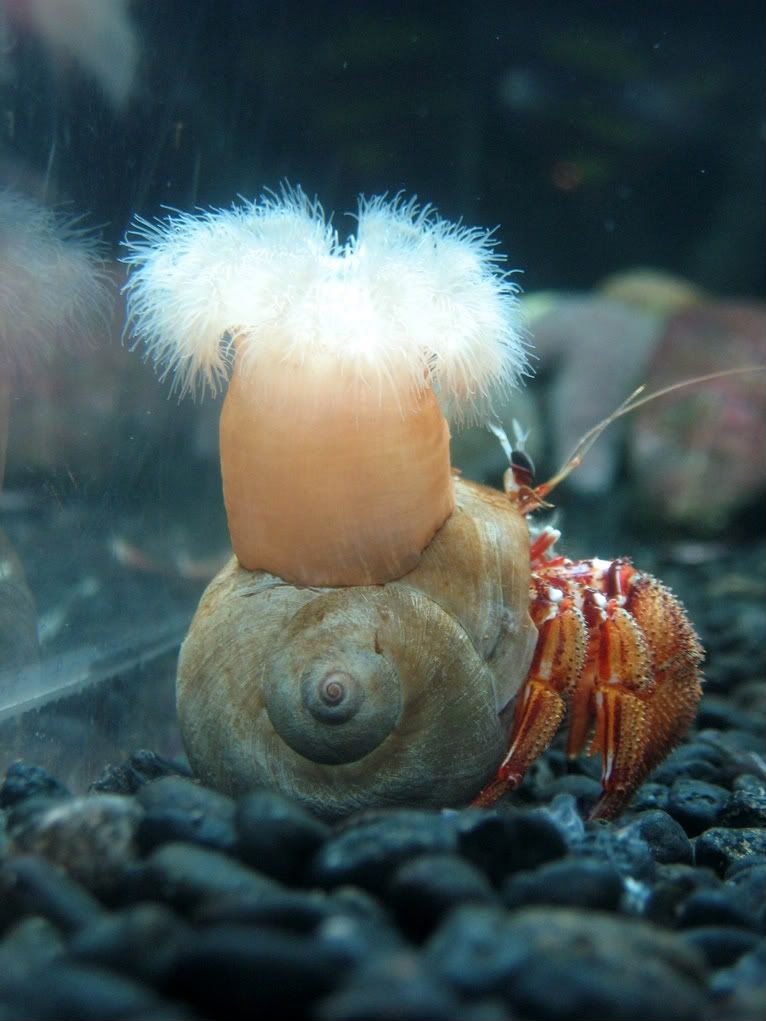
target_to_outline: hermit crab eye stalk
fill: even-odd
[[[511,451],[510,466],[515,481],[518,486],[525,486],[530,487],[534,486],[535,470],[534,463],[529,455],[523,449],[514,449]]]
[[[491,412],[492,403],[528,370],[514,287],[490,232],[451,224],[413,200],[360,199],[356,235],[342,242],[318,203],[296,189],[227,210],[172,216],[154,225],[140,220],[126,240],[131,274],[127,286],[130,332],[143,341],[162,375],[171,375],[181,393],[204,385],[215,391],[231,373],[221,421],[221,453],[225,500],[233,546],[242,565],[307,585],[381,583],[408,572],[454,507],[446,420],[481,420]]]

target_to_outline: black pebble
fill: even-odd
[[[133,902],[152,900],[160,901],[182,912],[199,910],[205,902],[233,896],[254,899],[272,893],[277,885],[273,880],[250,869],[219,852],[184,843],[168,843],[153,851],[126,879],[126,897]]]
[[[573,853],[579,856],[607,861],[622,877],[651,883],[655,874],[656,864],[648,844],[636,831],[626,827],[622,831],[599,823],[589,823],[582,838],[573,848]]]
[[[328,888],[345,884],[352,884],[377,893],[384,891],[394,871],[403,862],[422,853],[453,851],[457,844],[456,823],[457,815],[450,813],[423,812],[412,810],[373,813],[369,819],[363,816],[328,839],[320,848],[312,860],[307,877],[308,881]]]
[[[766,924],[766,863],[761,859],[755,859],[754,863],[747,865],[748,859],[742,859],[736,866],[732,866],[727,874],[727,880],[725,885],[737,902],[749,908],[755,915],[759,922],[760,927],[764,928]]]
[[[126,974],[140,981],[154,985],[168,968],[189,934],[189,929],[172,911],[160,904],[145,903],[107,914],[96,920],[76,934],[69,944],[68,951],[75,959]]]
[[[712,977],[710,985],[715,1003],[715,1016],[721,1018],[735,1018],[741,1021],[766,1018],[766,941],[762,941],[756,949],[743,955],[730,967],[718,970]]]
[[[691,864],[693,857],[692,845],[681,825],[666,812],[660,809],[653,809],[641,813],[620,831],[623,836],[634,833],[646,842],[655,861],[661,864],[679,863]]]
[[[766,827],[766,792],[763,785],[756,781],[748,787],[743,786],[738,789],[733,790],[719,814],[718,823],[723,826],[738,828],[751,827]],[[755,779],[747,777],[748,781]]]
[[[547,801],[560,794],[570,794],[574,797],[578,811],[583,816],[587,816],[602,795],[602,787],[600,781],[584,774],[570,774],[559,777],[544,785],[540,791],[540,800]]]
[[[251,1019],[261,1017],[305,1017],[313,1001],[331,991],[341,975],[334,959],[315,942],[268,928],[229,926],[211,928],[193,935],[175,957],[160,984],[167,995],[190,1002],[204,1017],[218,1017]]]
[[[345,972],[373,959],[382,953],[402,949],[405,945],[403,937],[392,920],[384,913],[377,917],[365,917],[341,910],[322,921],[314,934],[314,944],[334,962],[336,969]]]
[[[235,805],[232,799],[204,787],[185,777],[168,776],[147,783],[138,790],[135,798],[145,811],[137,830],[137,842],[140,852],[145,853],[164,843],[175,841],[184,841],[223,851],[232,851],[237,841],[234,819]]]
[[[695,864],[709,867],[722,875],[739,860],[746,857],[757,856],[762,860],[766,854],[766,831],[758,828],[713,828],[700,835],[695,842]]]
[[[539,810],[508,812],[466,812],[461,815],[458,842],[459,852],[485,872],[493,883],[499,884],[505,876],[517,871],[527,870],[562,857],[567,853],[567,843],[561,832],[551,818]]]
[[[70,796],[70,792],[44,769],[40,766],[27,764],[20,760],[9,767],[0,789],[0,808],[6,809],[18,804],[28,798],[42,796],[49,798],[58,798]]]
[[[342,987],[322,1003],[316,1016],[321,1021],[441,1021],[441,1019],[465,1017],[464,1009],[458,998],[423,967],[421,959],[410,951],[402,950],[383,954],[356,969]]]
[[[728,967],[735,963],[742,955],[751,951],[758,945],[762,938],[759,934],[749,930],[737,927],[713,926],[706,926],[686,930],[678,935],[689,946],[695,948],[703,954],[709,967],[715,969]]]
[[[42,916],[66,933],[71,933],[99,919],[103,908],[88,892],[45,859],[31,855],[11,858],[0,864],[0,928],[18,918],[30,915]]]
[[[102,773],[90,786],[91,791],[96,792],[122,794],[133,794],[148,782],[164,776],[177,775],[191,777],[191,772],[187,764],[179,760],[166,759],[151,751],[142,749],[133,753],[125,765],[107,766]]]
[[[715,826],[729,798],[729,791],[720,786],[697,779],[679,778],[673,784],[669,793],[667,810],[683,827],[689,836],[696,836],[705,830]]]
[[[617,910],[623,893],[623,882],[617,870],[604,862],[586,858],[567,858],[546,864],[533,871],[519,872],[507,878],[503,885],[503,899],[506,906],[510,908],[541,904],[586,908],[608,911]]]
[[[247,894],[231,894],[203,901],[198,909],[193,912],[193,920],[206,925],[231,923],[243,925],[271,926],[300,934],[313,932],[322,921],[334,912],[334,902],[322,891],[309,891],[285,889],[275,889],[268,892],[262,892],[255,897]]]
[[[669,1003],[676,1021],[694,1021],[704,1012],[703,975],[698,958],[673,935],[641,922],[629,921],[605,913],[546,907],[526,909],[513,914],[489,907],[465,906],[452,913],[426,944],[426,962],[457,992],[465,996],[501,996],[512,1011],[521,1016],[564,1021],[571,1018],[597,1017],[606,1021],[667,1021]]]
[[[190,1012],[180,1005],[169,1003],[144,986],[107,970],[67,961],[54,962],[38,975],[33,974],[22,979],[12,978],[0,979],[0,1015],[4,1018],[43,1018],[47,1021],[123,1021],[128,1017],[133,1021],[189,1021]]]
[[[443,854],[429,854],[411,859],[399,867],[392,879],[385,897],[386,902],[393,910],[401,929],[414,940],[423,940],[449,910],[464,903],[493,903],[498,898],[486,875],[468,861],[455,855]]]
[[[700,741],[694,741],[677,747],[652,773],[648,780],[671,787],[677,779],[694,779],[718,784],[727,774],[724,753],[714,745]]]
[[[739,899],[731,888],[723,888],[695,891],[685,902],[679,913],[678,924],[679,928],[691,928],[705,926],[732,926],[757,930],[761,928],[757,910],[759,906],[757,902],[751,906]]]
[[[121,881],[124,871],[135,858],[135,834],[143,812],[133,799],[117,795],[96,794],[66,799],[33,798],[18,804],[8,815],[8,833],[17,852],[36,853],[66,870],[68,874],[98,894],[107,894]]]
[[[666,810],[668,801],[669,793],[667,786],[663,784],[652,782],[646,782],[639,788],[630,805],[631,810],[638,812],[656,809]]]
[[[20,976],[45,966],[63,954],[64,950],[64,939],[60,931],[50,920],[34,914],[23,918],[5,931],[0,948],[0,974],[14,974]]]
[[[762,720],[736,707],[730,700],[712,695],[707,695],[702,700],[698,708],[695,724],[698,729],[734,730],[735,729],[758,732],[762,725]]]
[[[655,879],[644,907],[644,916],[653,922],[669,927],[675,927],[683,904],[689,896],[698,890],[718,889],[721,885],[721,879],[710,869],[681,864],[658,866]]]
[[[251,793],[238,802],[236,810],[236,827],[238,838],[238,851],[241,858],[256,869],[280,880],[300,881],[309,859],[331,833],[330,828],[295,802],[277,793],[263,790]]]

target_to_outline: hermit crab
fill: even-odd
[[[494,403],[527,369],[514,286],[489,233],[451,224],[412,201],[361,200],[356,235],[343,243],[317,203],[294,189],[228,210],[137,223],[127,240],[129,329],[184,392],[201,379],[215,390],[231,372],[220,425],[223,489],[234,555],[203,595],[180,655],[176,696],[182,735],[193,769],[208,783],[234,795],[264,784],[287,793],[331,819],[365,806],[489,804],[520,781],[569,714],[568,752],[601,754],[603,793],[593,815],[612,818],[626,805],[639,783],[689,728],[700,693],[701,646],[681,604],[662,584],[624,559],[571,561],[555,554],[556,531],[528,526],[528,517],[583,454],[580,448],[559,476],[534,487],[524,451],[510,449],[504,492],[466,481],[450,468],[448,420],[491,420]]]

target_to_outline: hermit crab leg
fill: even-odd
[[[701,692],[700,680],[701,646],[681,604],[667,588],[623,559],[571,561],[560,557],[550,559],[532,573],[530,612],[540,634],[528,678],[518,700],[508,751],[494,778],[473,803],[484,808],[521,783],[526,770],[550,743],[569,708],[568,756],[577,757],[589,743],[588,753],[601,755],[603,793],[590,818],[612,818],[623,809],[642,780],[680,738],[692,721]]]
[[[598,679],[594,688],[595,733],[589,752],[601,754],[603,795],[591,813],[592,818],[612,818],[623,809],[640,783],[686,732],[694,717],[701,694],[700,667],[704,652],[682,605],[669,590],[653,577],[623,563],[625,588],[624,605],[618,608],[612,598],[605,609],[606,619],[599,630]],[[577,739],[570,735],[569,754],[576,755],[580,750]]]
[[[536,594],[530,607],[530,614],[538,630],[538,639],[527,680],[518,698],[511,732],[509,749],[494,778],[480,793],[473,803],[479,807],[490,805],[505,792],[519,785],[531,763],[547,748],[566,714],[566,699],[573,689],[583,667],[586,630],[583,614],[570,598],[563,598],[562,590],[532,579]]]

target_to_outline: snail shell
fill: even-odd
[[[292,796],[323,817],[334,818],[365,806],[401,804],[437,806],[465,803],[487,782],[505,751],[509,714],[504,712],[526,677],[537,634],[528,614],[529,565],[527,524],[497,491],[455,479],[456,508],[423,553],[418,565],[401,579],[383,585],[340,588],[296,587],[265,571],[245,571],[233,557],[206,590],[181,651],[177,688],[179,716],[184,742],[193,768],[208,784],[235,795],[258,786],[269,786]]]

